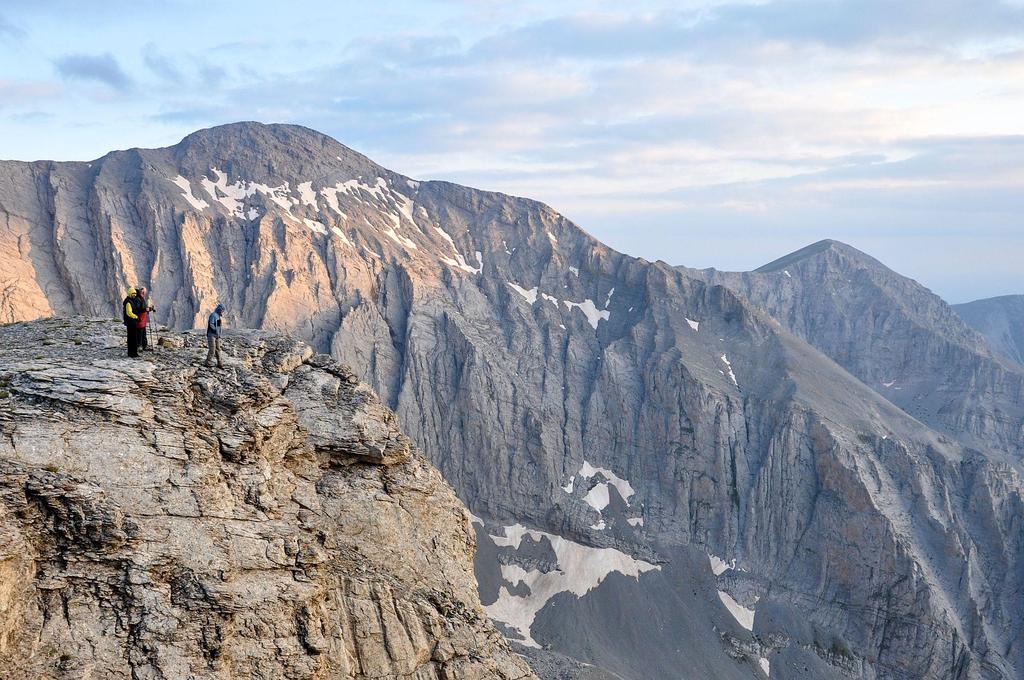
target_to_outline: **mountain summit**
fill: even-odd
[[[993,357],[983,340],[929,291],[832,241],[767,272],[733,274],[676,268],[616,253],[544,204],[443,182],[417,181],[386,169],[305,128],[243,124],[202,131],[169,149],[118,151],[90,164],[0,163],[1,310],[9,320],[76,313],[111,315],[126,284],[149,283],[160,321],[183,328],[200,322],[217,301],[227,305],[228,326],[285,330],[348,365],[373,388],[474,514],[480,599],[491,618],[545,678],[657,680],[685,675],[727,679],[830,678],[958,680],[1019,677],[1024,666],[1024,552],[1021,462],[1022,396],[1020,370]]]

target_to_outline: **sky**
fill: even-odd
[[[543,200],[618,251],[679,265],[749,270],[824,237],[848,242],[955,303],[1024,289],[1024,0],[795,0],[642,2],[502,0],[351,2],[5,0],[0,5],[0,159],[92,160],[113,149],[172,145],[194,129],[241,120],[296,123],[318,129],[396,171],[421,179],[440,179]]]

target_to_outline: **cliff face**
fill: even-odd
[[[968,325],[951,306],[916,282],[893,272],[875,259],[847,245],[824,240],[748,273],[708,271],[692,272],[714,283],[725,285],[770,314],[788,330],[810,343],[908,414],[970,447],[1007,452],[1009,460],[1024,460],[1024,367],[993,353],[983,336]]]
[[[750,302],[744,292],[704,274],[616,254],[548,207],[531,201],[439,182],[418,182],[379,167],[336,142],[303,128],[246,124],[203,131],[168,149],[117,152],[91,164],[3,164],[0,168],[0,263],[18,276],[7,303],[19,315],[112,312],[127,283],[149,283],[162,321],[190,327],[218,300],[227,303],[229,325],[289,330],[352,367],[374,389],[474,513],[478,544],[475,566],[486,611],[549,677],[716,678],[1014,678],[1024,666],[1020,438],[1013,439],[1022,395],[983,389],[988,405],[934,412],[933,429],[862,381]],[[955,386],[956,378],[930,350],[928,363],[907,363],[907,382],[922,365],[938,372],[938,385]],[[308,428],[313,437],[330,437],[330,418],[316,418]],[[907,356],[917,335],[889,335]],[[976,336],[960,324],[948,341],[955,345]],[[947,400],[955,406],[969,394],[962,384]],[[880,324],[873,347],[883,346],[889,329]]]
[[[1009,295],[985,299],[953,306],[954,310],[972,327],[985,337],[993,349],[1012,361],[1024,366],[1024,295]]]
[[[199,336],[172,334],[167,345],[135,362],[123,358],[122,327],[114,322],[77,318],[0,326],[0,629],[0,665],[10,678],[525,678],[534,677],[487,620],[477,598],[471,564],[474,545],[466,512],[447,485],[401,432],[393,414],[347,368],[297,342],[268,332],[233,333],[226,339],[227,365],[223,370],[199,368]]]

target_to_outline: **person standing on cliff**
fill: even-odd
[[[147,334],[147,329],[150,312],[155,311],[155,308],[149,304],[146,287],[140,287],[138,290],[138,296],[141,301],[141,309],[138,315],[138,347],[140,351],[153,351],[149,346]]]
[[[222,317],[225,309],[223,304],[218,304],[213,312],[208,316],[207,335],[208,351],[205,362],[206,367],[212,367],[212,362],[215,355],[218,368],[223,368],[223,364],[221,358],[220,344],[222,324]]]
[[[129,358],[138,358],[138,352],[139,330],[138,326],[139,318],[139,313],[142,308],[142,302],[138,297],[136,289],[130,286],[127,290],[127,295],[122,304],[123,321],[126,327],[127,343],[127,354]]]

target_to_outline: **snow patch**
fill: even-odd
[[[315,207],[317,207],[316,197],[316,193],[312,188],[312,181],[304,182],[297,185],[297,189],[301,200],[303,204]]]
[[[340,182],[336,186],[332,187],[325,186],[320,191],[320,193],[324,198],[329,208],[339,215],[344,219],[347,219],[347,215],[341,210],[338,200],[338,193],[342,191],[342,186]]]
[[[354,245],[350,239],[346,235],[342,230],[335,226],[331,226],[331,231],[338,237],[342,240],[342,242],[349,246],[353,246]]]
[[[883,382],[881,383],[884,387],[889,388],[890,388],[895,384],[895,380],[887,382]]]
[[[644,526],[644,519],[641,517],[635,517],[633,518],[629,518],[625,521],[631,526],[636,527],[640,527]]]
[[[538,289],[537,287],[527,290],[511,282],[507,282],[509,286],[518,293],[531,305],[536,302],[538,294]]]
[[[201,211],[210,205],[204,200],[198,198],[193,195],[189,180],[179,174],[174,179],[167,178],[182,190],[182,197],[194,208]]]
[[[732,559],[729,563],[715,555],[709,553],[708,555],[711,568],[714,575],[717,576],[729,569],[734,569],[736,560]]]
[[[576,276],[579,277],[579,269],[575,267],[570,266],[568,270]]]
[[[607,309],[610,303],[610,301],[614,293],[615,289],[616,288],[612,287],[607,295],[606,301],[604,307],[606,309]]]
[[[502,240],[502,243],[504,250],[508,255],[512,255],[512,253],[509,249],[505,240]]]
[[[212,167],[211,172],[216,179],[212,180],[205,176],[199,181],[204,189],[213,200],[219,203],[231,213],[237,217],[251,219],[252,209],[246,210],[244,203],[249,197],[259,193],[285,210],[289,217],[295,219],[291,212],[291,207],[297,203],[291,196],[290,186],[288,182],[276,187],[239,180],[229,185],[226,173]]]
[[[600,513],[607,507],[610,501],[609,487],[608,483],[603,482],[593,486],[583,499],[585,502]]]
[[[719,590],[718,593],[720,599],[735,619],[741,626],[749,631],[752,631],[754,616],[755,611],[742,606],[730,595],[724,591]]]
[[[418,246],[408,238],[396,233],[393,227],[388,227],[383,233],[397,243],[407,248],[414,250],[418,250]]]
[[[770,661],[764,657],[760,657],[759,660],[759,664],[766,676],[770,677]]]
[[[307,218],[303,218],[303,221],[306,226],[313,231],[320,234],[327,234],[327,228],[321,223],[317,221]]]
[[[544,293],[540,293],[541,297],[545,300],[551,303],[556,307],[557,307],[559,303],[559,299],[553,296]]]
[[[720,358],[722,362],[726,365],[728,372],[727,374],[734,384],[738,386],[737,380],[732,368],[731,364],[728,359],[726,354],[722,354]]]
[[[623,479],[608,469],[592,466],[588,461],[584,460],[578,475],[583,478],[588,480],[599,473],[607,479],[609,484],[615,486],[621,497],[628,503],[630,498],[635,492],[629,481]]]
[[[435,226],[434,229],[450,246],[454,254],[454,259],[443,256],[438,259],[444,263],[470,273],[478,274],[482,272],[483,265],[482,260],[482,255],[480,251],[476,251],[476,254],[479,266],[475,268],[468,264],[463,256],[458,250],[452,238],[444,230],[439,227]]]
[[[552,597],[566,591],[580,598],[600,585],[610,574],[616,572],[639,579],[641,574],[661,567],[632,557],[612,548],[594,548],[576,543],[560,536],[526,528],[517,524],[504,527],[504,536],[490,536],[496,545],[518,548],[523,538],[529,536],[534,542],[547,538],[556,556],[557,568],[549,572],[542,572],[536,569],[527,571],[513,565],[502,565],[502,577],[514,587],[521,583],[528,587],[530,593],[525,596],[513,596],[505,584],[500,587],[497,600],[485,608],[489,616],[517,631],[523,638],[522,644],[534,647],[540,646],[532,638],[530,629],[536,616]]]
[[[596,330],[598,327],[598,323],[602,320],[608,320],[610,317],[610,312],[607,310],[598,310],[596,306],[592,300],[588,298],[582,302],[575,302],[566,300],[562,302],[569,308],[579,308],[585,315],[591,326]]]
[[[789,270],[783,270],[783,274],[788,278],[792,278],[791,274],[787,271]]]
[[[558,243],[558,242],[557,238],[548,230],[544,230],[548,238],[552,244],[553,246],[557,247]]]
[[[700,323],[691,319],[684,317],[687,323],[688,323],[692,330],[696,332],[699,331],[699,327]]]

